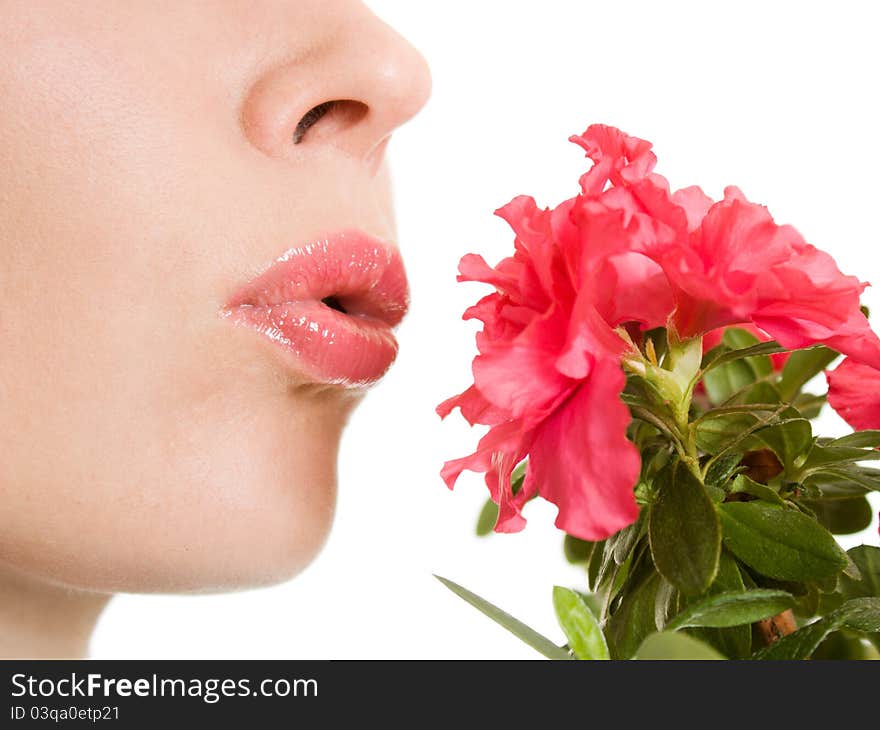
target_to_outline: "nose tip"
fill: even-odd
[[[425,105],[430,97],[432,86],[432,79],[429,66],[422,54],[403,38],[392,31],[394,39],[387,45],[394,51],[384,53],[384,58],[375,71],[377,92],[377,98],[384,98],[382,105],[393,119],[389,119],[392,129],[406,122],[418,113]]]

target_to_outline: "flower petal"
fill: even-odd
[[[546,409],[571,387],[570,379],[558,370],[555,364],[566,337],[568,318],[560,308],[554,307],[544,316],[536,320],[513,340],[498,340],[480,339],[480,354],[473,361],[474,382],[488,401],[507,412],[510,418],[528,417],[536,419],[542,417]]]
[[[631,415],[619,397],[626,379],[617,361],[604,359],[596,362],[590,375],[561,407],[537,429],[530,449],[529,470],[541,496],[559,507],[557,526],[569,534],[585,540],[602,540],[634,521],[639,514],[633,491],[640,472],[640,454],[625,434]]]
[[[436,412],[441,418],[445,418],[455,407],[459,407],[462,415],[471,425],[480,424],[495,425],[508,419],[506,414],[486,400],[476,387],[472,385],[462,393],[446,400],[436,407]]]
[[[825,373],[829,386],[828,401],[834,410],[855,430],[880,429],[880,370],[857,362],[848,357],[833,371]]]

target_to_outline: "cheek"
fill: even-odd
[[[241,379],[263,366],[231,357],[225,367],[166,392],[162,384],[144,384],[163,406],[151,408],[142,400],[133,410],[80,411],[66,419],[67,439],[49,438],[51,452],[22,459],[15,443],[10,463],[19,465],[16,475],[3,474],[2,485],[17,484],[16,492],[3,494],[4,510],[0,519],[0,555],[16,566],[70,585],[106,591],[160,591],[217,590],[274,583],[295,575],[314,557],[325,539],[332,520],[336,488],[336,457],[340,433],[351,406],[337,394],[309,393],[264,374],[261,388]],[[101,399],[101,408],[124,405]]]

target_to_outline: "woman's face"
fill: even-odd
[[[313,310],[352,266],[371,287],[395,255],[364,236],[395,240],[384,152],[388,136],[424,104],[431,85],[424,61],[406,42],[354,0],[221,0],[171,3],[154,0],[0,0],[0,425],[0,561],[30,573],[80,587],[111,591],[211,590],[276,582],[297,573],[319,550],[332,520],[339,434],[364,389],[335,384],[338,379],[371,380],[394,353],[381,322],[383,351],[360,352],[374,321],[353,294],[348,316],[327,308],[317,318],[301,317],[299,334],[283,329],[285,316]],[[298,270],[272,265],[292,249]],[[330,259],[313,262],[310,252],[328,250]],[[322,116],[309,110],[340,99]],[[392,292],[399,319],[402,292]],[[256,277],[272,266],[270,283]]]

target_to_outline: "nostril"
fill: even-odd
[[[343,313],[347,314],[347,311],[340,301],[337,297],[332,295],[322,299],[321,302],[330,308]]]
[[[317,105],[309,110],[299,121],[293,133],[293,144],[301,144],[308,130],[324,118],[333,122],[336,129],[343,129],[360,121],[368,112],[367,105],[357,101],[349,100],[330,100]]]
[[[326,101],[310,109],[299,121],[293,135],[293,144],[300,144],[308,129],[316,123],[332,109],[334,105],[338,103],[337,101]]]

